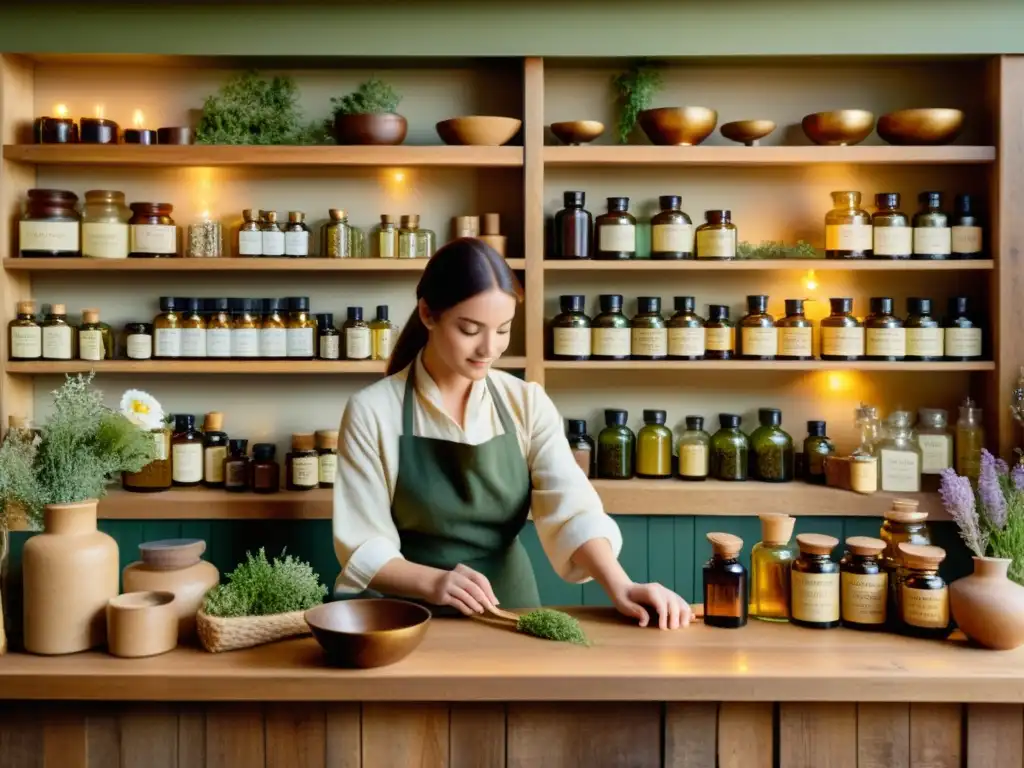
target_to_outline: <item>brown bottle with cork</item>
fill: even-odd
[[[887,621],[888,587],[888,574],[881,564],[881,557],[887,543],[874,537],[855,536],[846,539],[847,553],[840,562],[842,624],[846,627],[862,630],[883,630]]]
[[[291,491],[306,491],[316,489],[319,484],[319,456],[315,446],[315,439],[313,434],[307,433],[292,434],[292,451],[287,455],[286,474],[286,481],[287,489]]]
[[[29,301],[17,302],[17,317],[8,324],[9,358],[14,361],[39,360],[42,356],[42,332],[41,327],[34,318],[35,308],[34,302]]]
[[[945,581],[938,573],[939,566],[946,556],[946,551],[936,546],[901,543],[899,549],[904,566],[904,576],[900,589],[900,631],[911,636],[929,639],[944,639],[950,635],[953,629],[949,606],[949,591]]]
[[[203,458],[204,462],[203,483],[208,488],[223,488],[225,484],[224,463],[227,457],[228,441],[228,435],[222,431],[223,425],[223,414],[219,412],[210,412],[205,415],[203,429]]]
[[[482,218],[482,233],[478,238],[494,249],[501,257],[506,257],[506,246],[507,240],[506,236],[500,234],[500,214],[496,213],[485,213]]]
[[[840,566],[831,559],[831,552],[839,543],[835,537],[819,534],[799,534],[796,539],[801,555],[793,562],[791,572],[790,619],[793,624],[809,628],[822,629],[838,627],[840,623]]]
[[[335,430],[320,430],[315,433],[316,445],[318,456],[318,475],[320,488],[333,488],[337,471],[338,453],[338,444],[339,432]]]
[[[742,538],[726,533],[712,532],[706,535],[712,547],[712,556],[703,569],[704,625],[722,628],[738,628],[747,624],[748,612],[747,570],[738,560],[743,544]]]

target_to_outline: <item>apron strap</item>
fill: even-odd
[[[402,435],[412,437],[414,432],[413,423],[413,406],[415,393],[414,382],[415,360],[408,373],[403,400]],[[515,426],[503,400],[498,393],[489,376],[486,380],[488,389],[499,418],[504,434],[509,435],[515,435]]]
[[[413,437],[413,414],[414,392],[414,373],[416,364],[415,360],[409,369],[403,399],[403,406],[402,435],[406,437]]]

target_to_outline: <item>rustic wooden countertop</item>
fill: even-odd
[[[1002,653],[969,647],[963,640],[940,642],[840,629],[820,631],[753,621],[743,630],[710,629],[699,623],[673,632],[637,628],[608,609],[575,609],[594,645],[581,647],[542,641],[473,620],[435,619],[419,649],[396,665],[370,670],[343,670],[324,667],[319,646],[310,636],[246,650],[213,655],[187,647],[150,659],[122,660],[97,651],[61,657],[43,657],[14,653],[0,658],[0,700],[317,701],[775,701],[1024,703],[1024,649]]]

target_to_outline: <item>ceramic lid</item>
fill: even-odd
[[[206,548],[206,542],[201,539],[167,539],[142,543],[139,547],[143,562],[150,568],[154,570],[175,570],[188,567],[198,562]]]
[[[707,537],[711,544],[714,552],[718,556],[730,559],[737,557],[742,549],[743,543],[742,539],[737,536],[731,534],[719,532],[708,532]]]
[[[855,536],[846,539],[846,546],[852,554],[862,556],[877,556],[885,549],[886,543],[880,539],[864,536]]]
[[[934,570],[946,558],[946,551],[940,547],[929,545],[917,545],[901,542],[899,548],[904,564],[910,569]]]
[[[766,544],[785,544],[789,542],[792,536],[795,524],[795,518],[786,514],[776,513],[764,513],[760,517],[762,532],[762,541]]]
[[[809,533],[797,535],[796,539],[801,552],[814,555],[829,555],[839,542],[836,538],[826,535]]]

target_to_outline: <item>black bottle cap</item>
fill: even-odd
[[[248,440],[246,439],[229,439],[229,451],[233,454],[245,454],[247,450]]]
[[[161,312],[168,312],[177,311],[179,308],[178,299],[175,297],[168,297],[160,297],[159,302]]]
[[[853,302],[852,298],[845,297],[843,298],[829,298],[831,313],[833,314],[847,314],[852,312]]]
[[[705,211],[705,220],[709,222],[713,219],[716,221],[723,221],[731,219],[731,209],[713,209]]]
[[[563,193],[563,204],[567,207],[583,207],[585,204],[585,192],[579,191],[567,191]]]
[[[628,419],[628,411],[615,409],[605,409],[605,422],[607,426],[626,426]]]
[[[676,296],[674,299],[674,308],[676,312],[695,312],[695,298],[691,296]]]
[[[242,299],[238,298],[228,298],[228,309],[229,313],[236,314],[241,311]]]
[[[587,434],[587,424],[586,420],[580,419],[567,419],[566,422],[567,435],[577,437],[582,436]]]
[[[957,297],[950,297],[948,301],[948,311],[951,316],[965,316],[969,314],[969,297],[959,296]]]
[[[363,307],[347,307],[347,319],[351,321],[363,321]]]
[[[230,300],[226,298],[214,298],[209,300],[209,311],[212,313],[228,312],[230,309]]]
[[[907,299],[907,310],[909,314],[916,315],[930,315],[932,311],[932,302],[930,298],[911,297]]]
[[[681,209],[681,196],[675,195],[664,195],[659,197],[659,204],[662,210],[670,209],[677,210]]]
[[[892,314],[894,306],[893,299],[890,297],[872,297],[869,302],[870,308],[870,312],[874,314]]]
[[[782,415],[781,410],[774,408],[760,408],[758,411],[758,416],[760,424],[764,426],[780,426],[782,421]]]
[[[941,208],[942,204],[942,193],[937,191],[926,191],[920,193],[918,197],[918,202],[925,206],[936,208]]]
[[[182,432],[194,429],[195,423],[195,419],[194,415],[188,414],[175,414],[175,432]]]
[[[333,313],[321,313],[316,315],[316,319],[318,327],[321,331],[333,327]]]
[[[266,298],[261,300],[262,312],[268,314],[280,312],[286,308],[288,300],[276,298]]]
[[[804,312],[804,299],[787,299],[785,302],[785,312],[787,316],[794,315],[802,315]]]
[[[766,295],[748,295],[747,300],[748,312],[752,314],[763,314],[767,312],[767,309],[769,297]]]
[[[289,297],[287,300],[287,305],[290,312],[308,312],[310,307],[308,297]]]
[[[628,211],[629,197],[609,197],[607,200],[607,206],[609,211]]]
[[[376,320],[387,321],[389,318],[389,305],[376,305]]]
[[[656,313],[660,313],[661,309],[661,301],[660,297],[638,297],[638,313],[649,314]]]
[[[621,312],[623,304],[623,296],[619,294],[605,294],[599,296],[599,301],[601,312]]]
[[[740,426],[742,419],[740,415],[723,413],[719,415],[720,428],[737,428]]]
[[[245,313],[253,313],[256,309],[258,305],[258,301],[250,298],[243,298],[238,300],[238,312]]]
[[[972,197],[968,194],[956,194],[954,201],[954,209],[958,214],[967,215],[972,214]]]
[[[899,193],[880,193],[875,195],[875,204],[877,208],[889,208],[894,209],[899,207],[900,203],[900,197]]]
[[[582,313],[585,308],[585,295],[573,294],[575,295],[560,295],[560,306],[562,312]]]
[[[685,421],[686,429],[689,430],[698,431],[703,430],[704,419],[700,416],[686,416]]]
[[[190,314],[197,314],[201,312],[203,308],[203,299],[193,297],[186,299],[185,303],[186,311]]]
[[[667,419],[667,414],[665,410],[651,410],[645,409],[643,412],[643,419],[645,423],[665,424]]]
[[[807,429],[809,436],[813,436],[818,437],[826,435],[826,422],[821,420],[812,420],[807,422]]]
[[[729,307],[725,305],[709,305],[709,319],[714,321],[725,320],[729,319]]]
[[[271,443],[258,443],[253,446],[253,456],[256,461],[272,461],[275,457],[276,449],[276,445]]]

